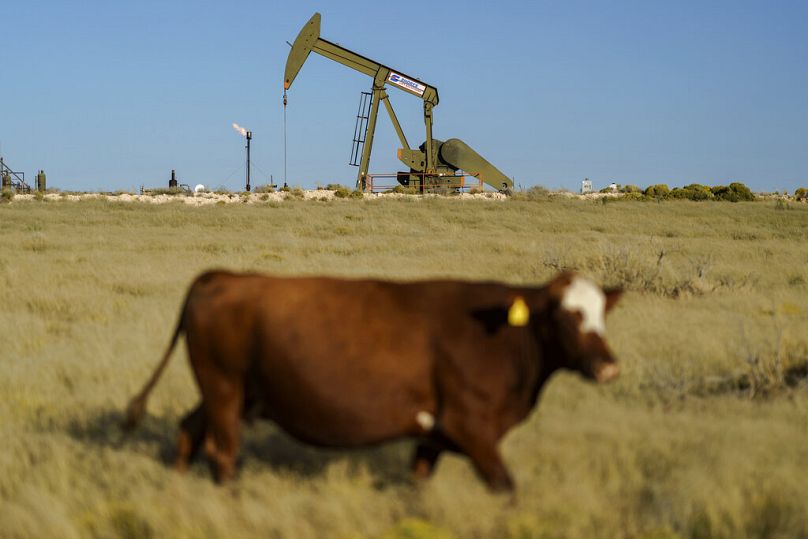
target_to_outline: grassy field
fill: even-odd
[[[467,201],[405,198],[393,200],[290,201],[264,204],[193,207],[103,201],[13,202],[0,207],[0,537],[639,537],[808,537],[808,205],[775,203],[609,202],[554,200]],[[623,285],[629,291],[608,321],[610,340],[623,368],[621,379],[602,388],[565,373],[552,379],[534,414],[503,441],[503,453],[517,483],[518,501],[488,493],[465,459],[448,455],[425,485],[413,485],[407,472],[411,446],[407,441],[356,452],[320,451],[296,443],[267,423],[247,428],[238,479],[225,488],[215,486],[203,461],[182,477],[168,468],[178,420],[198,397],[185,358],[176,358],[152,396],[146,422],[126,440],[118,427],[126,401],[148,377],[166,345],[187,286],[196,273],[214,267],[283,273],[406,278],[441,276],[540,284],[563,268],[579,269],[606,285]]]

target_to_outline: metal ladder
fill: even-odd
[[[361,158],[363,145],[364,145],[367,135],[369,115],[372,102],[372,94],[368,92],[361,92],[358,111],[357,115],[351,155],[349,165],[354,166],[359,166]]]

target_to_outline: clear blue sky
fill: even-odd
[[[315,10],[322,13],[322,36],[438,87],[441,101],[435,112],[435,137],[462,139],[520,184],[576,189],[585,176],[601,187],[610,181],[640,185],[743,182],[756,190],[790,190],[808,184],[808,1],[625,1],[607,2],[509,1],[310,2],[306,1],[176,2],[168,0],[62,2],[27,0],[3,2],[0,54],[0,145],[7,163],[31,176],[45,168],[50,186],[78,190],[107,190],[166,185],[171,168],[177,170],[181,182],[238,189],[243,186],[243,141],[229,125],[234,121],[253,130],[254,184],[283,178],[282,76],[290,42]],[[359,93],[371,86],[369,78],[312,54],[288,94],[288,183],[307,186],[336,182],[353,185],[356,169],[348,165]],[[391,172],[402,168],[395,157],[398,141],[385,114],[379,122],[370,171]],[[423,141],[422,109],[419,99],[392,89],[390,96],[413,148]]]

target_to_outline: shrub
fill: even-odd
[[[684,187],[684,190],[688,191],[692,200],[709,200],[715,198],[709,186],[698,184],[691,184]]]
[[[641,192],[637,191],[638,192],[628,192],[620,199],[628,201],[628,200],[637,201],[648,200]]]
[[[755,199],[754,195],[748,187],[741,183],[737,182],[733,182],[728,186],[716,186],[710,189],[717,200],[724,200],[732,202],[746,201],[750,201]]]
[[[795,199],[799,201],[808,199],[808,188],[800,188],[796,189],[794,194],[795,198]]]
[[[546,199],[549,195],[549,191],[546,187],[537,185],[531,187],[526,190],[525,195],[528,200],[537,200]]]
[[[305,197],[304,191],[299,187],[295,187],[289,192],[291,196],[295,197],[296,198],[301,198],[301,199]]]
[[[645,196],[656,198],[665,198],[669,196],[670,192],[669,187],[665,184],[656,184],[648,187],[643,192]]]
[[[755,200],[755,195],[751,191],[745,184],[738,182],[734,182],[730,184],[729,188],[738,195],[739,199],[745,201],[750,201]]]
[[[0,193],[0,202],[4,202],[7,203],[12,201],[15,195],[15,192],[10,188],[4,188]]]
[[[325,189],[328,190],[337,191],[341,189],[346,189],[348,188],[343,185],[338,183],[328,183]]]
[[[670,196],[672,198],[686,199],[699,201],[700,200],[710,200],[715,198],[709,186],[698,184],[690,184],[682,188],[675,188],[671,191]]]
[[[337,186],[333,189],[335,198],[347,198],[351,196],[351,191],[346,187],[342,185],[334,184]]]
[[[150,196],[163,195],[176,196],[183,195],[187,195],[188,193],[178,188],[155,188],[151,189],[147,189],[144,193]]]
[[[407,186],[407,187],[400,185],[396,185],[391,189],[387,192],[393,193],[413,195],[418,194],[418,189],[413,186]]]
[[[642,191],[639,186],[629,184],[629,185],[622,186],[619,190],[620,190],[620,192],[628,194],[629,193],[641,193]]]
[[[271,193],[275,191],[275,186],[270,184],[264,184],[266,185],[261,185],[256,187],[254,190],[255,193]]]

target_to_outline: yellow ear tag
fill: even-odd
[[[509,325],[517,327],[522,327],[527,325],[530,317],[530,312],[529,308],[522,297],[516,297],[508,311],[508,321]]]

